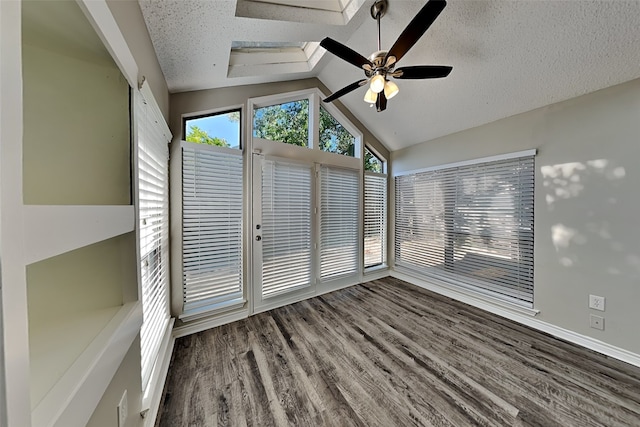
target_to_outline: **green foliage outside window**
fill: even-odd
[[[322,107],[320,107],[320,121],[319,126],[320,136],[319,141],[321,150],[328,152],[336,153],[354,157],[355,153],[355,137],[348,132],[337,120]]]
[[[186,139],[186,141],[201,144],[225,147],[229,147],[228,142],[224,138],[214,137],[210,136],[208,133],[197,126],[191,125],[189,128]]]
[[[309,99],[302,100],[271,106],[256,109],[254,115],[254,123],[253,128],[254,136],[260,138],[299,146],[308,147],[309,135],[308,127],[309,117]]]
[[[381,173],[383,172],[383,162],[379,159],[365,147],[365,152],[364,167],[366,171]]]

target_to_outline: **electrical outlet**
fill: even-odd
[[[128,405],[127,392],[126,388],[123,394],[117,407],[118,419],[118,427],[125,427],[126,421],[128,414]]]
[[[601,311],[605,311],[605,297],[598,296],[594,295],[589,295],[589,308],[590,308]]]
[[[600,330],[604,330],[604,321],[605,321],[604,317],[599,316],[591,314],[590,317],[590,327],[596,329]]]

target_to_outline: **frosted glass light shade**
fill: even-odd
[[[382,75],[378,74],[371,79],[370,86],[370,90],[376,93],[380,93],[384,88],[385,84],[385,79]]]
[[[390,99],[394,97],[394,96],[398,94],[399,90],[398,86],[393,82],[391,81],[387,81],[384,87],[384,93],[387,99]]]
[[[378,95],[370,89],[368,89],[364,97],[364,101],[368,103],[372,104],[376,103],[377,97]]]

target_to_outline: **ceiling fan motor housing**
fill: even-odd
[[[363,67],[364,70],[367,77],[371,77],[379,72],[384,72],[385,74],[391,72],[396,63],[385,66],[385,59],[387,55],[388,50],[381,50],[375,52],[370,55],[369,59],[374,66],[372,67]]]

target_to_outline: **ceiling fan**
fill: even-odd
[[[333,93],[323,101],[329,103],[369,82],[370,86],[364,98],[365,102],[375,104],[378,112],[385,111],[387,104],[387,100],[396,95],[399,90],[396,84],[388,78],[403,79],[427,79],[447,77],[453,68],[449,66],[434,66],[426,65],[402,67],[394,69],[399,60],[410,50],[432,24],[446,6],[446,0],[429,0],[407,26],[389,50],[381,50],[380,33],[380,21],[387,11],[388,5],[388,0],[376,0],[371,9],[371,16],[377,21],[378,33],[378,51],[372,53],[368,59],[346,46],[328,37],[319,44],[328,51],[347,62],[359,68],[363,69],[367,78],[353,83]]]

